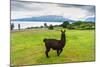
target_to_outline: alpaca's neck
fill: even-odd
[[[66,41],[66,35],[64,34],[61,35],[61,40],[63,44],[63,47],[65,45]]]

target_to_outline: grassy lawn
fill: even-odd
[[[57,56],[56,51],[52,50],[49,53],[50,58],[46,58],[45,53],[45,46],[43,42],[44,37],[45,38],[49,38],[60,39],[60,31],[54,30],[48,30],[38,29],[36,30],[32,29],[34,30],[29,30],[19,31],[11,32],[11,64],[14,65],[24,65],[41,64],[47,64],[58,63],[77,62],[90,61],[94,61],[95,59],[95,54],[94,56],[95,48],[95,39],[94,32],[95,34],[94,30],[66,30],[66,35],[67,41],[65,42],[67,42],[65,46],[63,51],[59,57]]]

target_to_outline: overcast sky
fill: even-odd
[[[25,18],[32,17],[44,16],[48,15],[52,15],[63,16],[63,17],[75,20],[81,20],[85,19],[89,17],[94,17],[95,15],[95,8],[96,7],[92,6],[87,5],[89,6],[84,5],[86,6],[78,5],[64,4],[59,4],[49,3],[45,3],[31,2],[27,2],[23,1],[25,2],[17,1],[13,1],[15,0],[11,1],[11,19]]]

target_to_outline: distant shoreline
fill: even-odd
[[[29,22],[25,21],[27,22],[17,21],[11,21],[11,23],[14,23],[14,29],[18,29],[18,24],[20,24],[22,30],[23,29],[30,27],[37,27],[44,26],[44,23],[47,23],[48,26],[52,24],[53,25],[59,25],[63,23],[64,22]]]

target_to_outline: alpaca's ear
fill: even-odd
[[[61,32],[63,32],[62,29]]]
[[[63,31],[66,32],[66,30]]]

